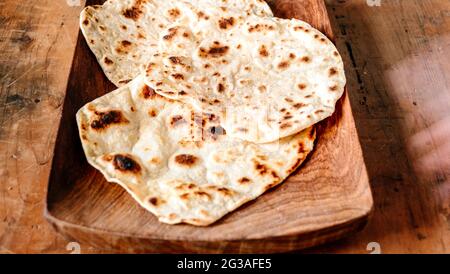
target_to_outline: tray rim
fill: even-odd
[[[368,211],[357,217],[315,230],[305,231],[301,233],[294,233],[280,236],[257,238],[224,240],[218,241],[196,240],[172,239],[154,238],[141,235],[136,235],[114,231],[89,227],[82,225],[69,222],[56,218],[45,208],[44,216],[48,222],[52,225],[55,230],[68,240],[79,240],[79,238],[73,236],[71,231],[67,230],[67,228],[86,234],[93,235],[100,238],[103,234],[126,241],[136,241],[140,242],[147,241],[145,245],[149,247],[145,252],[167,252],[159,247],[156,249],[150,249],[152,242],[158,242],[158,246],[165,245],[184,244],[189,243],[190,249],[177,249],[176,253],[236,253],[236,249],[241,253],[275,253],[296,251],[323,244],[347,237],[364,228],[373,212],[373,205],[368,210]],[[277,249],[262,247],[260,243],[262,239],[267,246],[273,244],[277,246]],[[89,244],[99,248],[105,247],[89,240]],[[315,234],[314,244],[308,241],[309,236]],[[231,246],[231,250],[223,249],[224,244]],[[113,244],[114,249],[121,250],[117,244]],[[243,250],[239,247],[244,244],[248,246]],[[84,244],[84,241],[79,242]]]

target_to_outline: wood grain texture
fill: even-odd
[[[65,252],[65,239],[54,233],[51,227],[41,216],[44,208],[48,174],[67,81],[76,40],[77,26],[77,17],[81,7],[70,7],[63,1],[42,0],[36,1],[18,1],[2,0],[0,4],[0,252]]]
[[[347,95],[337,105],[335,114],[319,126],[316,148],[304,165],[281,185],[268,193],[230,213],[219,221],[207,227],[197,227],[189,225],[169,225],[158,222],[157,218],[142,208],[119,186],[106,182],[102,175],[87,164],[80,142],[74,117],[77,110],[86,103],[114,89],[107,80],[85,42],[84,38],[79,36],[67,90],[49,183],[48,204],[46,216],[59,232],[80,242],[113,249],[123,252],[195,252],[228,253],[232,252],[259,253],[292,251],[337,239],[363,227],[372,208],[372,199],[366,170]],[[332,33],[324,3],[320,0],[299,0],[295,1],[277,1],[273,7],[276,15],[288,18],[297,17],[309,22],[332,38]]]
[[[434,127],[449,128],[450,105],[450,1],[432,0],[414,0],[392,1],[382,0],[379,7],[370,7],[363,1],[348,1],[328,1],[339,49],[344,55],[344,61],[347,65],[348,88],[352,91],[350,97],[374,196],[374,214],[365,230],[354,237],[335,244],[313,249],[308,252],[366,252],[368,242],[379,242],[382,253],[450,253],[450,149],[440,142]],[[427,142],[417,145],[412,141],[418,132],[427,136]],[[429,154],[433,159],[432,163],[419,160],[422,154]]]
[[[450,188],[449,175],[442,171],[429,174],[418,173],[418,169],[429,166],[422,163],[413,164],[417,153],[406,141],[417,131],[428,132],[432,137],[430,126],[437,120],[448,114],[450,93],[449,64],[450,2],[440,0],[381,0],[381,7],[370,7],[365,0],[327,0],[327,6],[338,46],[346,64],[350,100],[371,182],[374,198],[374,211],[371,219],[363,231],[349,238],[311,249],[305,252],[368,253],[366,247],[369,242],[379,242],[383,253],[405,252],[410,253],[450,253]],[[51,156],[57,127],[53,119],[61,113],[61,108],[45,105],[37,106],[39,113],[48,113],[49,123],[34,124],[30,118],[36,119],[36,108],[21,108],[7,102],[6,86],[28,70],[28,64],[46,58],[49,45],[39,48],[29,47],[18,49],[17,44],[10,39],[11,35],[25,33],[35,39],[33,43],[41,45],[41,37],[56,37],[60,28],[53,28],[64,22],[64,43],[54,43],[52,48],[59,53],[47,70],[52,80],[45,84],[45,78],[33,78],[33,86],[26,76],[15,82],[21,85],[20,94],[28,94],[35,90],[34,86],[46,86],[41,91],[42,98],[51,93],[64,94],[70,66],[78,32],[77,24],[79,8],[46,0],[36,1],[17,1],[7,0],[0,3],[0,66],[8,68],[0,70],[0,119],[2,119],[0,141],[0,252],[67,252],[66,247],[68,242],[51,229],[43,219],[42,214],[50,163],[39,164],[36,160]],[[114,251],[82,244],[81,253]],[[425,148],[433,152],[437,160],[446,156],[439,155],[439,146],[432,142]],[[31,143],[35,146],[46,142],[50,145],[32,154]],[[49,137],[34,141],[30,131],[43,133]],[[30,35],[25,21],[38,26]],[[429,98],[437,98],[441,104],[430,103]],[[4,78],[10,70],[15,76],[8,79]],[[13,84],[10,89],[11,95],[15,92]],[[16,113],[11,116],[2,116],[6,113]],[[22,173],[20,167],[29,167]],[[44,5],[48,11],[42,12]]]

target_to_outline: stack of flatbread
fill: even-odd
[[[344,90],[345,80],[342,60],[334,45],[327,37],[303,21],[275,18],[265,0],[109,0],[102,5],[88,6],[81,12],[80,25],[83,34],[106,76],[119,88],[87,104],[78,111],[77,118],[81,140],[88,162],[102,173],[108,181],[118,183],[128,191],[139,204],[157,216],[160,221],[168,224],[185,223],[196,225],[209,225],[246,202],[256,198],[269,189],[279,184],[299,167],[313,147],[315,137],[314,124],[331,115]]]

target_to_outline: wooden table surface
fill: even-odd
[[[373,215],[367,226],[362,232],[343,240],[307,250],[307,252],[358,253],[369,253],[368,246],[379,246],[382,253],[450,253],[450,126],[450,0],[328,0],[327,5],[337,39],[337,45],[343,56],[346,66],[351,102],[362,147],[371,182],[375,205]],[[71,246],[68,241],[56,233],[42,217],[51,158],[65,90],[78,32],[78,15],[84,5],[83,0],[32,0],[26,1],[4,0],[0,2],[0,253],[68,253]],[[81,245],[81,253],[113,252]]]

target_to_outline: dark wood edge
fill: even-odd
[[[80,43],[80,40],[84,39],[81,31],[79,28],[76,38],[76,43],[73,55],[72,56],[72,61],[64,90],[65,90],[62,103],[61,111],[59,115],[58,128],[55,141],[53,145],[52,153],[50,161],[50,169],[47,181],[47,190],[45,194],[46,196],[44,207],[44,217],[46,216],[49,208],[49,193],[51,192],[50,188],[52,187],[51,182],[53,181],[54,171],[56,167],[54,161],[57,148],[57,145],[60,141],[62,128],[64,127],[63,120],[64,112],[68,105],[68,101],[67,97],[70,83],[72,78],[73,78],[75,54],[77,53],[77,49]]]
[[[115,252],[126,253],[132,252],[141,253],[163,253],[167,252],[176,253],[272,253],[289,252],[303,249],[341,239],[355,232],[362,230],[367,223],[369,218],[373,211],[373,206],[368,211],[364,213],[359,217],[338,224],[334,224],[322,229],[298,234],[286,235],[277,237],[263,238],[264,244],[262,245],[261,239],[250,239],[219,241],[197,241],[175,240],[145,237],[100,229],[96,229],[64,221],[55,217],[46,209],[44,215],[56,231],[69,240],[80,241],[80,244],[87,243],[111,253]],[[123,249],[122,243],[127,243],[126,246],[134,246],[130,249]],[[104,240],[109,238],[109,242]],[[311,241],[312,238],[316,240]]]
[[[49,196],[52,178],[55,169],[54,164],[55,154],[59,140],[61,137],[61,133],[63,126],[63,116],[65,109],[67,106],[67,97],[70,81],[72,78],[74,67],[75,54],[76,54],[80,39],[82,39],[82,34],[80,29],[76,36],[76,43],[74,51],[72,56],[72,60],[67,78],[66,84],[64,88],[65,92],[62,99],[62,104],[61,111],[59,114],[58,124],[58,128],[55,141],[53,145],[52,153],[51,158],[49,162],[50,168],[49,174],[47,180],[47,189],[45,193],[44,211],[43,213],[44,217],[48,220],[46,216],[48,215],[49,205]]]

